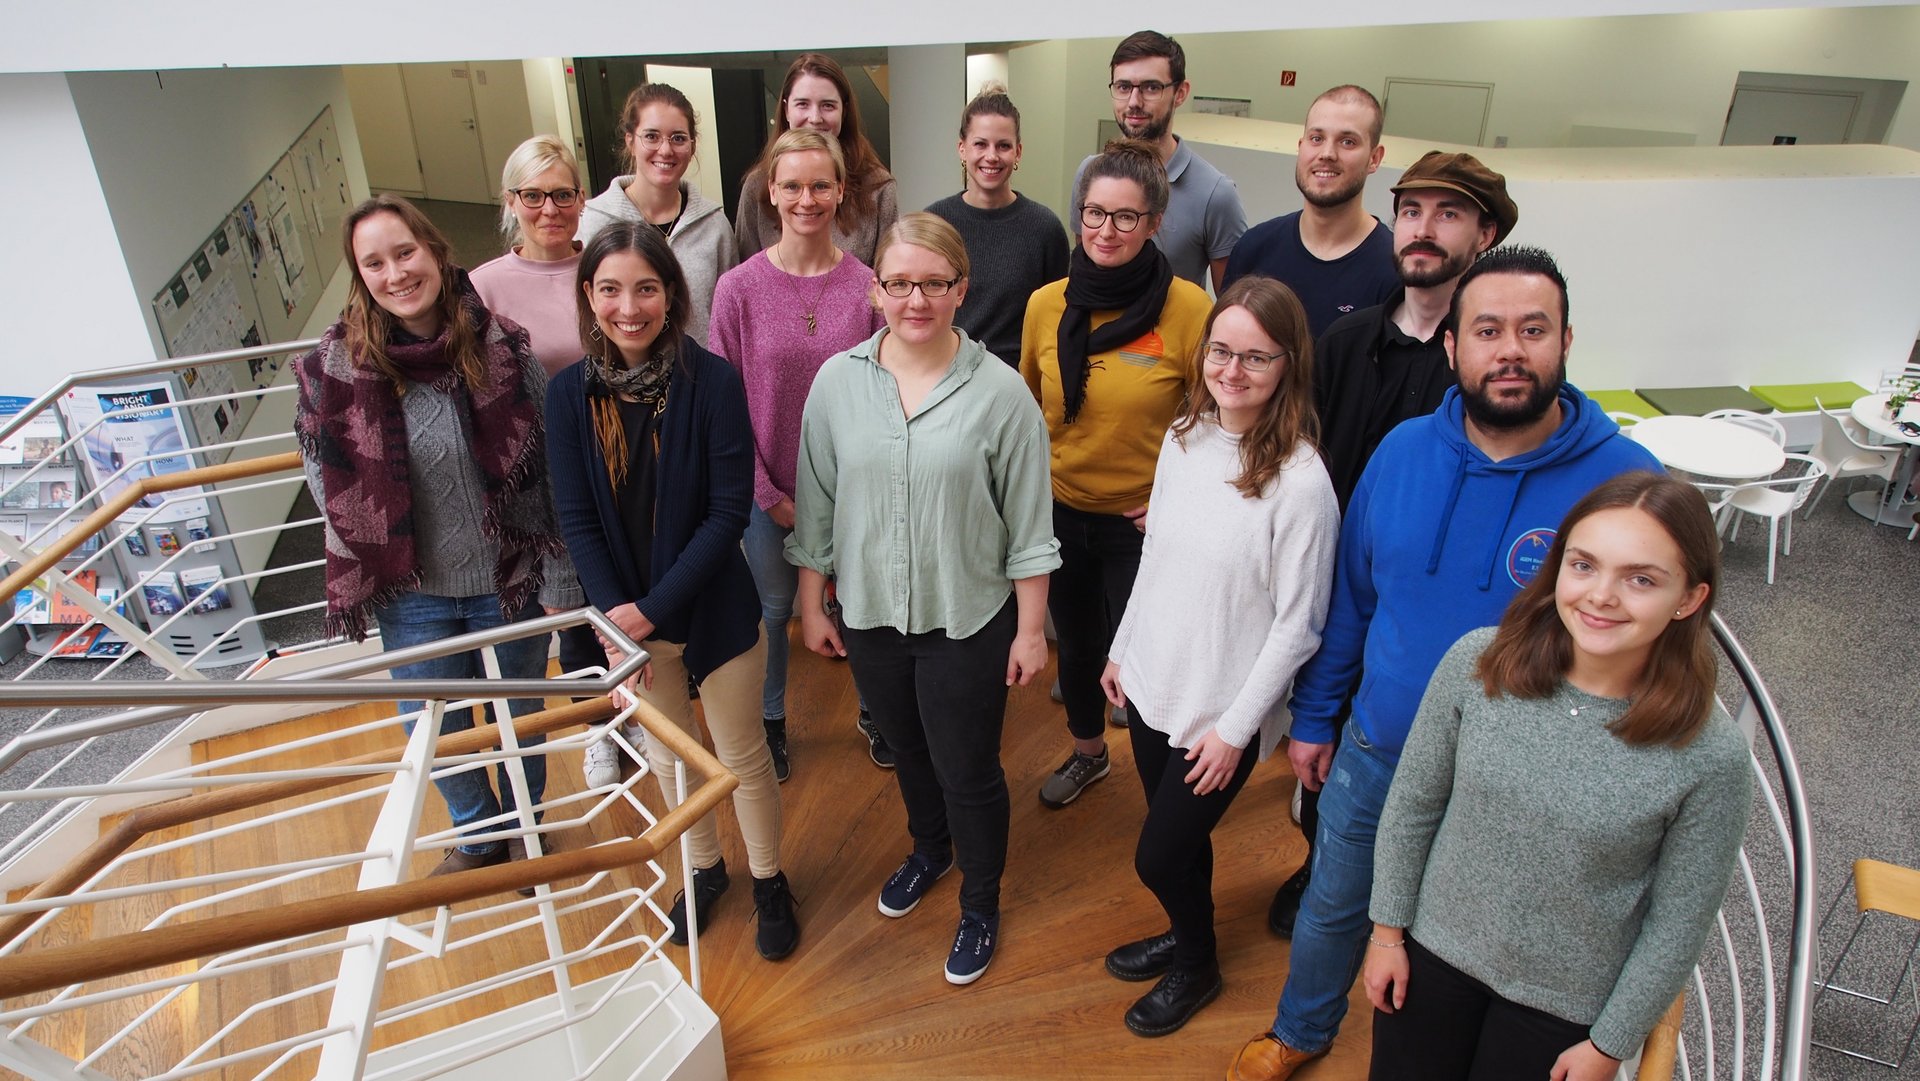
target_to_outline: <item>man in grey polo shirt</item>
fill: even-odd
[[[1204,288],[1222,289],[1227,257],[1246,228],[1245,214],[1234,183],[1170,132],[1174,113],[1188,97],[1191,87],[1186,78],[1184,50],[1172,37],[1145,29],[1128,36],[1116,47],[1110,62],[1110,84],[1115,120],[1126,135],[1155,145],[1171,184],[1169,204],[1154,240],[1166,256],[1174,273]],[[1086,162],[1076,172],[1075,191]]]

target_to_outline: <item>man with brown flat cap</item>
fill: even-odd
[[[1502,241],[1518,223],[1518,208],[1507,194],[1505,179],[1468,154],[1431,151],[1409,167],[1394,186],[1393,256],[1401,284],[1383,303],[1339,317],[1318,339],[1314,353],[1316,406],[1321,426],[1321,452],[1343,514],[1368,459],[1387,433],[1404,420],[1432,413],[1455,381],[1444,346],[1441,327],[1458,281],[1479,255]],[[1318,822],[1318,791],[1301,791],[1299,820],[1309,845],[1308,859],[1276,892],[1268,913],[1269,929],[1288,939],[1310,878],[1311,848]]]

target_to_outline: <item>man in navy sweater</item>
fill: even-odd
[[[1291,762],[1302,785],[1323,790],[1313,872],[1294,930],[1290,970],[1273,1026],[1246,1045],[1232,1063],[1229,1081],[1280,1081],[1328,1050],[1340,1025],[1367,938],[1375,827],[1400,753],[1427,682],[1446,649],[1469,629],[1496,624],[1511,597],[1539,571],[1566,510],[1596,485],[1623,472],[1660,468],[1653,456],[1625,437],[1599,407],[1564,380],[1571,340],[1565,281],[1550,255],[1535,248],[1495,249],[1466,272],[1454,294],[1444,341],[1458,381],[1434,414],[1406,421],[1387,435],[1363,473],[1343,521],[1332,603],[1320,649],[1298,676],[1292,699]],[[1335,717],[1357,677],[1359,689],[1337,751],[1332,743]]]
[[[1394,264],[1393,231],[1365,210],[1361,201],[1367,178],[1379,168],[1384,152],[1381,142],[1383,115],[1378,99],[1362,87],[1345,85],[1326,90],[1309,106],[1297,151],[1295,182],[1306,204],[1303,210],[1277,217],[1245,231],[1225,262],[1225,285],[1248,273],[1270,276],[1289,286],[1300,299],[1316,340],[1340,316],[1381,303],[1400,283]]]

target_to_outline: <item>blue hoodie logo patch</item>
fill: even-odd
[[[1507,573],[1516,586],[1525,587],[1541,570],[1557,535],[1557,530],[1550,528],[1537,528],[1524,533],[1515,540],[1507,555],[1506,562]]]

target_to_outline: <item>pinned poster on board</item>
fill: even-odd
[[[185,425],[166,383],[144,385],[72,387],[59,401],[70,431],[80,433],[80,461],[103,504],[144,477],[183,472],[193,467]],[[207,517],[206,499],[183,498],[204,492],[198,485],[175,492],[147,494],[135,506],[157,511],[141,519],[149,523],[171,523]]]

